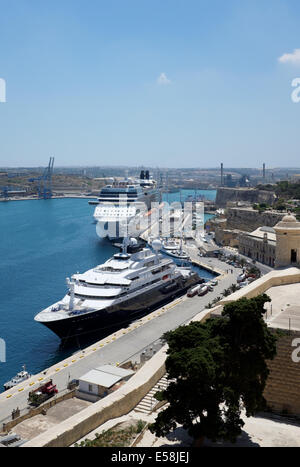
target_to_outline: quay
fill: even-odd
[[[187,323],[207,307],[210,302],[219,297],[222,292],[236,282],[237,276],[241,273],[241,269],[234,269],[233,275],[225,273],[228,265],[216,259],[201,258],[213,270],[222,272],[214,291],[203,297],[188,298],[184,296],[144,317],[140,320],[133,323],[127,328],[123,329],[97,342],[85,349],[80,351],[61,362],[48,368],[8,391],[0,394],[0,424],[2,430],[3,423],[7,423],[11,418],[12,411],[18,408],[23,415],[28,408],[28,393],[50,379],[56,384],[59,394],[67,390],[69,383],[73,380],[79,379],[82,375],[91,369],[100,365],[108,364],[119,365],[128,361],[139,361],[140,355],[145,349],[157,345],[163,334]]]
[[[65,193],[67,194],[61,195],[54,195],[50,198],[52,199],[79,199],[96,200],[97,196],[92,195]],[[5,202],[14,201],[29,201],[36,200],[41,201],[41,199],[36,196],[30,196],[26,197],[18,197],[0,198],[0,202],[7,203]]]

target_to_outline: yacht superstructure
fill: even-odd
[[[94,212],[94,218],[97,223],[96,228],[96,232],[100,238],[107,237],[112,240],[128,236],[136,236],[140,233],[138,218],[147,212],[151,207],[151,203],[161,203],[161,192],[156,181],[151,178],[149,172],[142,171],[139,179],[126,178],[119,181],[115,181],[110,185],[106,186],[101,190],[97,205]]]
[[[167,303],[174,298],[183,294],[192,286],[199,282],[199,276],[192,269],[179,267],[170,259],[160,254],[161,245],[160,241],[153,241],[152,246],[153,250],[145,248],[133,254],[127,253],[125,238],[123,252],[116,254],[103,264],[89,270],[82,274],[74,274],[67,282],[70,290],[63,299],[45,309],[36,316],[35,320],[45,325],[62,339],[76,336],[93,331],[105,329],[122,323],[126,324],[141,315],[160,305]]]

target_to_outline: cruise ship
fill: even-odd
[[[107,237],[111,240],[121,239],[127,236],[133,237],[140,235],[141,216],[145,215],[151,208],[151,203],[161,203],[161,191],[154,179],[150,177],[149,171],[142,170],[139,179],[126,178],[119,181],[115,181],[110,185],[106,186],[101,190],[97,205],[94,212],[94,218],[96,222],[96,229],[97,235],[101,238]]]
[[[69,291],[63,299],[42,311],[35,317],[35,321],[40,322],[56,334],[63,340],[99,330],[103,331],[118,325],[125,325],[156,308],[165,304],[182,295],[200,280],[199,275],[189,268],[179,267],[170,259],[163,256],[160,252],[162,246],[160,240],[152,241],[152,249],[147,247],[133,254],[127,252],[128,239],[124,239],[122,252],[116,254],[103,264],[81,274],[74,274],[71,279],[67,278]]]

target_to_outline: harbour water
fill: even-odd
[[[35,373],[54,364],[76,351],[77,347],[61,348],[60,341],[53,333],[34,321],[34,316],[42,309],[61,298],[66,292],[66,277],[78,272],[82,272],[107,260],[117,250],[107,241],[98,239],[92,217],[94,206],[89,206],[87,199],[53,199],[0,203],[0,338],[4,339],[6,344],[6,362],[0,362],[0,392],[3,384],[21,370],[22,365],[26,364],[28,372]],[[179,200],[179,193],[168,194],[168,202]],[[214,199],[215,192],[199,192],[196,194],[208,194],[208,199]],[[208,272],[201,269],[200,276],[208,278],[213,276]],[[182,197],[195,193],[188,190],[183,190]]]

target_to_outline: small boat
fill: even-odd
[[[30,378],[32,375],[27,372],[26,369],[25,365],[23,365],[23,371],[19,372],[16,376],[11,379],[11,380],[4,384],[4,389],[5,391],[10,389],[17,385],[18,384]]]
[[[173,240],[170,239],[163,242],[162,243],[162,247],[163,245],[162,251],[164,251],[166,253],[170,252],[177,251],[179,246],[178,243]]]
[[[179,245],[173,240],[169,240],[168,242],[164,242],[163,245],[163,252],[168,255],[175,259],[177,259],[183,261],[190,261],[190,257],[183,251],[183,241],[181,237],[180,245]]]
[[[173,250],[175,251],[164,251],[164,253],[172,257],[173,258],[180,260],[186,261],[190,261],[190,258],[187,254],[182,251],[178,250]]]

